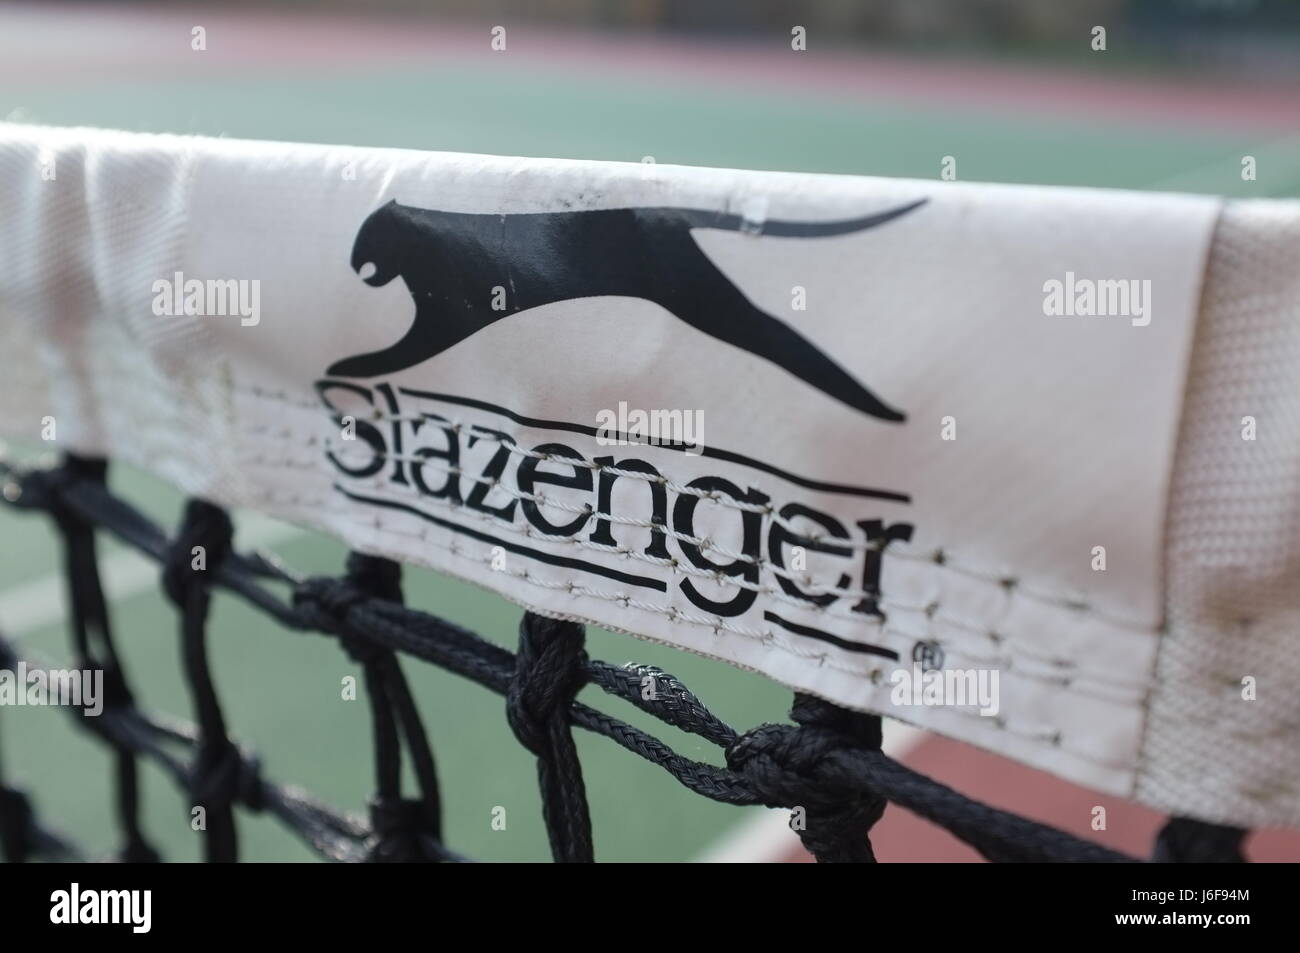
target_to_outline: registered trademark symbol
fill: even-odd
[[[914,661],[921,665],[922,669],[926,671],[932,671],[942,668],[944,660],[944,651],[937,642],[929,641],[922,641],[915,644],[912,655]]]

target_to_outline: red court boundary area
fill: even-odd
[[[928,736],[902,759],[908,766],[979,801],[1053,826],[1138,857],[1148,857],[1155,838],[1167,817],[1145,807],[1097,793],[976,748],[936,736]],[[877,858],[883,862],[983,862],[983,858],[951,834],[892,804],[872,831],[871,839]],[[1272,830],[1252,833],[1245,844],[1248,859],[1255,862],[1300,862],[1300,831]],[[1099,804],[1107,809],[1107,830],[1091,830],[1092,809]],[[784,862],[812,862],[812,856],[798,848],[780,859]]]
[[[552,67],[569,73],[706,83],[710,88],[820,95],[826,99],[965,110],[995,109],[1077,121],[1095,118],[1145,125],[1300,132],[1300,83],[1256,83],[1210,76],[1202,78],[1137,75],[1123,71],[1047,69],[1019,64],[924,59],[820,48],[814,34],[805,53],[791,51],[787,34],[772,36],[770,44],[566,31],[507,21],[507,51],[490,50],[488,20],[478,25],[389,16],[363,18],[352,15],[100,4],[17,5],[0,7],[0,80],[28,78],[45,86],[108,79],[266,74],[365,67],[448,66],[469,62]],[[199,55],[188,47],[193,25],[205,27],[208,49]],[[1112,55],[1122,64],[1123,32],[1116,26],[1111,35]]]

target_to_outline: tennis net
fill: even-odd
[[[506,697],[509,722],[522,745],[536,755],[546,825],[555,861],[577,862],[595,859],[582,773],[570,731],[592,731],[666,770],[692,793],[730,804],[804,809],[800,838],[819,861],[873,861],[869,832],[890,802],[931,820],[994,861],[1128,861],[1130,857],[1016,815],[980,804],[903,766],[880,752],[881,717],[847,711],[808,695],[796,695],[790,724],[766,724],[742,733],[724,723],[672,675],[646,665],[617,666],[585,657],[582,625],[524,613],[515,654],[459,626],[402,606],[399,563],[354,552],[339,578],[304,578],[264,555],[231,550],[232,523],[224,510],[204,501],[190,501],[178,531],[171,537],[107,488],[105,461],[70,456],[52,469],[23,469],[0,463],[5,503],[48,516],[62,538],[69,589],[72,646],[80,667],[105,671],[106,709],[94,719],[69,708],[77,722],[116,752],[116,805],[124,862],[161,860],[141,830],[137,789],[137,760],[159,764],[208,816],[204,850],[210,863],[239,859],[235,809],[269,813],[328,860],[386,862],[464,860],[444,844],[434,757],[399,664],[402,656],[440,666]],[[297,788],[269,780],[252,750],[227,735],[217,688],[208,670],[204,628],[212,592],[219,588],[245,599],[292,631],[328,636],[363,667],[372,709],[376,788],[368,819],[338,814]],[[166,594],[177,607],[194,723],[152,715],[138,705],[114,647],[111,622],[98,572],[95,542],[97,532],[107,533],[160,563]],[[0,790],[0,841],[7,861],[85,859],[80,851],[44,825],[24,793],[4,785]],[[726,768],[683,758],[650,734],[573,699],[588,683],[716,746],[725,753]],[[1244,830],[1175,819],[1160,834],[1157,860],[1239,860]],[[403,751],[411,760],[420,789],[417,797],[403,797],[400,786]],[[0,637],[0,668],[15,668],[22,648]],[[212,560],[205,572],[191,569],[194,546],[203,546]],[[647,675],[658,685],[656,700],[646,702],[642,688]]]
[[[602,734],[717,802],[798,809],[803,843],[821,860],[871,860],[869,830],[891,802],[939,824],[993,860],[1124,860],[1112,850],[962,797],[881,753],[884,714],[1174,816],[1158,840],[1157,857],[1239,859],[1246,829],[1300,825],[1300,771],[1293,744],[1300,702],[1283,691],[1254,695],[1260,672],[1287,683],[1296,673],[1300,371],[1300,205],[1290,202],[433,154],[0,125],[0,430],[63,454],[52,468],[4,464],[4,502],[47,515],[63,541],[75,657],[106,676],[106,713],[77,720],[113,749],[124,858],[152,859],[139,820],[139,759],[156,760],[206,814],[209,860],[237,857],[236,808],[272,814],[334,860],[451,860],[431,746],[399,659],[427,661],[506,696],[510,729],[537,761],[544,819],[556,860],[589,860],[595,853],[573,728]],[[252,752],[232,737],[209,661],[205,624],[214,590],[227,589],[293,631],[331,636],[365,672],[377,773],[369,818],[339,815],[297,788],[268,782]],[[147,715],[114,645],[95,540],[107,533],[161,563],[165,593],[178,609],[193,725]],[[599,626],[733,664],[793,690],[792,723],[735,731],[658,667],[618,667],[586,658],[583,625]],[[524,610],[516,653],[402,602],[401,566],[416,565],[480,586]],[[338,578],[302,577],[267,556],[233,551],[230,511],[242,509],[324,533],[353,552]],[[142,468],[190,498],[182,524],[167,534],[106,486],[108,464]],[[722,750],[724,766],[701,763],[575,697],[590,685]],[[9,857],[69,851],[7,787],[0,820]],[[404,764],[419,792],[403,793]]]

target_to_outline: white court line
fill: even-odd
[[[21,638],[45,627],[66,621],[67,613],[65,583],[61,572],[53,572],[0,592],[0,630],[12,638]],[[106,599],[110,604],[160,587],[161,568],[157,562],[131,549],[114,549],[99,560]],[[237,536],[241,549],[275,545],[303,534],[303,529],[254,514],[244,514],[240,518]]]
[[[782,809],[763,809],[753,813],[751,817],[732,828],[710,847],[693,860],[697,863],[769,863],[776,862],[797,852],[802,846],[799,837],[789,826],[789,812]],[[895,760],[900,760],[917,747],[927,734],[924,730],[896,721],[889,720],[884,723],[882,751]]]

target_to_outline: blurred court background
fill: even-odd
[[[955,159],[958,179],[1196,191],[1239,196],[1296,196],[1300,189],[1300,3],[1290,0],[826,0],[541,0],[533,2],[287,0],[279,3],[0,4],[0,118],[31,123],[424,149],[880,175],[937,179],[945,156]],[[237,737],[256,745],[270,776],[306,787],[341,808],[361,809],[373,784],[367,707],[340,699],[340,678],[358,672],[330,640],[284,632],[229,597],[219,597],[211,643],[217,684]],[[452,676],[407,662],[440,764],[450,846],[486,861],[547,859],[532,760],[507,730],[503,701]],[[581,736],[599,860],[800,859],[797,843],[775,811],[742,811],[705,801],[603,739]],[[1144,855],[1160,817],[968,748],[892,726],[888,745],[908,762],[969,794]],[[0,709],[0,737],[7,774],[35,793],[42,818],[105,852],[115,841],[108,794],[109,758],[58,712]],[[162,599],[155,570],[110,544],[106,549],[118,633],[138,697],[147,706],[185,714],[175,618]],[[43,522],[0,510],[0,626],[46,656],[67,658],[57,549]],[[739,728],[785,717],[790,693],[754,675],[622,635],[592,631],[588,651],[609,661],[651,661],[681,677],[720,715]],[[518,610],[477,590],[423,571],[407,570],[408,599],[512,646]],[[272,549],[301,570],[336,574],[345,552],[332,541],[239,513],[240,542]],[[883,860],[975,859],[947,836],[891,807],[873,839]],[[185,802],[160,775],[145,767],[148,829],[170,859],[198,859]],[[304,860],[309,854],[269,820],[244,819],[244,854],[250,860]],[[176,493],[122,468],[112,473],[113,485],[170,527],[180,511]],[[1255,859],[1300,859],[1300,839],[1273,831],[1250,840]],[[655,731],[686,755],[709,760],[713,751],[654,722]],[[1090,832],[1092,806],[1108,807],[1109,830]],[[1242,180],[1242,156],[1256,157],[1257,179]],[[507,830],[489,827],[495,806],[507,808]],[[493,26],[505,27],[506,50],[492,50]],[[806,30],[806,51],[791,49],[794,27]],[[1106,50],[1092,49],[1097,25],[1106,28]],[[202,27],[205,50],[192,49],[194,27]],[[647,721],[629,708],[616,713],[639,725]]]

